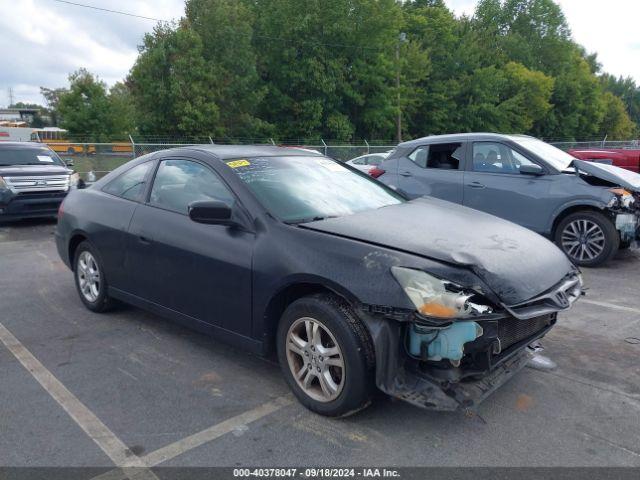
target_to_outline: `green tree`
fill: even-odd
[[[258,63],[258,70],[267,90],[260,109],[261,117],[275,126],[280,138],[316,139],[320,137],[347,140],[355,137],[372,136],[390,138],[393,134],[398,95],[394,85],[397,66],[394,59],[401,19],[399,4],[392,0],[308,0],[254,0],[247,3],[252,6],[255,18],[254,42]]]
[[[51,126],[58,126],[60,122],[60,118],[58,110],[58,106],[61,95],[67,92],[67,90],[63,88],[52,89],[44,87],[40,87],[41,94],[45,99],[48,109],[48,114],[51,120]]]
[[[66,129],[71,137],[88,136],[97,141],[108,140],[112,133],[113,126],[111,117],[106,84],[85,69],[80,69],[69,76],[70,87],[68,91],[61,94],[59,98],[58,110],[62,119],[61,126]]]
[[[252,43],[254,17],[251,10],[246,4],[236,0],[186,0],[186,16],[182,28],[192,29],[200,38],[203,46],[202,57],[211,75],[211,88],[215,93],[214,101],[218,107],[220,134],[231,138],[260,137],[272,134],[271,126],[257,117],[256,112],[267,90],[261,84],[256,65],[256,56]]]
[[[128,77],[128,82],[134,102],[138,129],[142,135],[191,136],[221,135],[225,132],[220,122],[220,113],[216,101],[218,93],[215,89],[215,79],[203,56],[203,45],[200,37],[192,29],[161,24],[155,27],[153,33],[145,35],[139,56]]]
[[[599,135],[603,137],[606,135],[609,140],[627,140],[638,134],[638,127],[629,117],[626,111],[624,102],[621,99],[610,92],[605,92],[603,96],[604,110],[604,114],[600,129]]]
[[[134,133],[135,129],[135,112],[132,95],[126,84],[122,82],[118,82],[109,89],[108,101],[109,100],[110,113],[112,120],[112,132],[114,136],[120,136],[125,139],[126,135]]]
[[[640,88],[631,77],[616,77],[606,73],[601,76],[601,80],[604,89],[621,98],[625,105],[626,110],[631,119],[636,125],[640,125]]]
[[[95,141],[110,141],[116,139],[121,139],[131,132],[133,124],[130,102],[126,88],[123,84],[119,83],[115,85],[108,91],[105,83],[85,69],[81,68],[69,76],[70,86],[68,90],[60,91],[57,106],[57,111],[61,118],[61,126],[68,131],[71,138]]]

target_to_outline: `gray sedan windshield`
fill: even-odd
[[[276,217],[287,223],[300,223],[332,217],[338,217],[400,203],[405,201],[399,194],[363,174],[355,173],[338,162],[324,157],[287,156],[243,159],[227,161],[227,165],[234,170],[268,211]]]
[[[570,164],[575,158],[569,154],[549,144],[537,139],[529,137],[511,137],[512,140],[526,149],[542,158],[553,167],[559,171],[562,171],[568,168]]]

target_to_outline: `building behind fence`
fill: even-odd
[[[57,143],[56,150],[63,159],[73,161],[74,169],[85,179],[98,179],[119,166],[134,158],[150,153],[171,148],[214,143],[210,138],[174,141],[137,142],[134,138],[127,142],[101,143],[91,143],[71,142],[67,144]],[[376,143],[364,141],[359,143],[347,144],[335,144],[322,141],[311,144],[289,142],[285,145],[269,140],[260,142],[233,142],[236,143],[278,145],[311,149],[330,157],[342,161],[346,161],[361,155],[372,153],[383,153],[392,150],[396,146],[390,142]],[[639,140],[617,141],[599,141],[583,141],[577,142],[555,141],[549,142],[565,151],[574,148],[586,149],[595,148],[640,148]]]

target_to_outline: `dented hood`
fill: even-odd
[[[632,191],[640,191],[640,174],[611,165],[601,163],[591,162],[576,159],[571,164],[580,171],[615,184]]]
[[[511,305],[523,302],[553,287],[574,269],[567,257],[552,243],[536,233],[500,218],[456,204],[428,197],[424,197],[405,203],[362,212],[347,216],[306,223],[302,227],[403,251],[468,268],[484,281],[505,304]]]

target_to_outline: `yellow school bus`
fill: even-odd
[[[31,135],[31,140],[47,144],[49,147],[57,153],[64,155],[89,154],[95,154],[96,152],[95,146],[90,144],[87,145],[83,144],[70,142],[66,137],[67,130],[55,127],[46,127],[39,129],[34,129]]]

